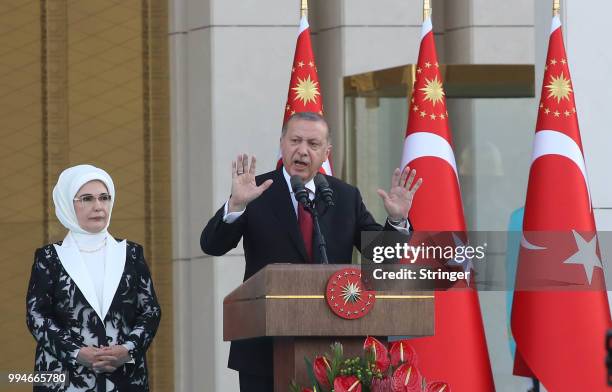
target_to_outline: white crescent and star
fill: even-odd
[[[568,264],[583,265],[589,286],[592,282],[592,278],[595,268],[601,268],[603,271],[603,266],[601,260],[596,251],[597,247],[597,236],[595,236],[589,241],[585,240],[576,230],[571,230],[578,250],[562,262],[564,264]],[[530,250],[544,250],[548,248],[529,243],[523,234],[521,241],[521,246]]]
[[[556,155],[565,157],[574,163],[582,173],[589,198],[589,205],[592,212],[592,204],[585,162],[581,149],[573,139],[561,132],[553,130],[542,130],[535,133],[534,146],[531,164],[540,158],[550,155]],[[458,180],[458,174],[454,154],[451,146],[445,138],[430,132],[415,132],[405,138],[401,167],[405,167],[414,160],[423,157],[435,157],[446,161],[453,169]],[[601,261],[595,252],[597,237],[587,243],[578,233],[574,231],[574,235],[578,249],[576,253],[563,262],[567,264],[583,264],[590,285],[595,267],[602,268]],[[543,250],[547,248],[530,243],[523,234],[521,241],[521,247],[532,250]],[[422,39],[431,29],[431,21],[427,20],[423,25],[422,32]],[[560,27],[560,21],[554,17],[551,33]]]
[[[588,182],[588,178],[584,158],[581,150],[575,141],[564,133],[553,130],[542,130],[535,133],[534,146],[531,165],[537,160],[548,155],[555,155],[564,157],[573,162],[582,173],[586,189],[588,194],[590,211],[592,211],[592,204]],[[576,253],[571,256],[562,263],[567,264],[582,264],[589,283],[591,285],[594,268],[603,268],[601,261],[596,253],[597,235],[590,241],[586,241],[583,237],[574,230],[572,230],[578,249]],[[530,243],[523,234],[521,241],[521,246],[530,250],[543,250],[547,248]]]

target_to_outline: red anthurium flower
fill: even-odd
[[[392,392],[421,392],[422,378],[417,368],[407,363],[404,363],[397,368],[393,374],[392,379]]]
[[[372,337],[367,337],[363,345],[364,351],[373,353],[377,369],[384,373],[389,369],[390,362],[387,349],[384,344]]]
[[[330,364],[325,356],[319,356],[314,359],[313,365],[313,369],[314,375],[319,385],[325,388],[330,389],[330,384],[328,378],[328,370],[331,370]]]
[[[429,382],[425,390],[425,392],[451,392],[451,390],[449,384],[445,382],[439,381]]]
[[[334,381],[334,392],[361,392],[362,388],[361,383],[357,377],[353,376],[337,376]]]
[[[313,389],[307,388],[302,388],[301,392],[314,392]]]
[[[392,392],[392,382],[390,378],[389,377],[385,377],[381,379],[377,378],[373,378],[371,384],[371,392]]]
[[[390,357],[392,366],[396,367],[397,366],[403,363],[407,363],[414,366],[417,366],[417,355],[415,350],[408,342],[408,340],[402,340],[393,342],[389,350]]]

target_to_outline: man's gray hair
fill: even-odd
[[[323,116],[318,113],[314,112],[296,112],[289,117],[287,121],[283,124],[282,131],[282,135],[285,135],[289,124],[291,120],[297,119],[302,120],[316,122],[323,122],[328,130],[327,136],[328,142],[330,139],[330,131],[329,126]]]

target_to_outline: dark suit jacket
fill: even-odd
[[[208,223],[201,234],[201,249],[209,255],[220,256],[237,246],[242,237],[246,262],[244,281],[268,264],[275,263],[307,263],[307,256],[305,246],[298,225],[290,194],[281,168],[255,177],[258,185],[269,179],[273,179],[273,184],[260,197],[249,203],[245,212],[232,224],[223,223],[224,208],[222,206]],[[365,207],[358,189],[333,177],[326,176],[330,186],[334,193],[335,204],[320,219],[321,230],[327,243],[328,258],[330,263],[351,263],[353,245],[360,249],[361,231],[380,231],[384,228],[376,222]],[[272,345],[269,339],[251,339],[232,343],[228,366],[233,369],[253,374],[272,375]],[[317,263],[319,258],[319,252],[315,242],[313,254]]]
[[[105,276],[105,293],[110,290],[107,302],[100,307],[90,305],[95,297],[91,281],[85,276],[87,272],[78,262],[63,264],[58,254],[78,252],[74,243],[67,238],[64,242],[44,246],[36,251],[26,299],[27,313],[26,319],[28,328],[36,340],[35,371],[67,372],[71,390],[96,390],[97,385],[106,384],[106,377],[115,385],[114,391],[149,391],[145,354],[155,334],[160,321],[161,312],[141,246],[132,242],[114,243],[112,249],[107,247],[107,252],[115,252],[119,255],[125,255],[125,264],[116,264],[112,268],[107,265]],[[112,373],[97,374],[76,362],[74,354],[79,348],[87,346],[106,346],[126,343],[134,348],[130,352],[134,362],[125,364]],[[64,391],[60,386],[34,387],[38,391]]]

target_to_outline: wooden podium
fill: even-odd
[[[335,271],[353,266],[345,264],[328,265],[292,264],[271,264],[261,270],[224,298],[224,341],[231,341],[259,337],[272,337],[274,342],[274,374],[275,392],[286,391],[292,378],[305,387],[310,384],[304,358],[313,359],[315,355],[331,351],[328,346],[335,341],[343,343],[346,357],[361,354],[364,336],[421,336],[432,335],[434,331],[434,302],[433,293],[416,292],[412,291],[376,292],[376,304],[369,313],[360,319],[348,320],[336,316],[329,308],[324,296],[327,281]]]

